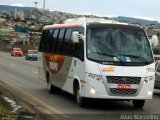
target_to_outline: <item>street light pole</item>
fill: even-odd
[[[43,2],[43,26],[44,28],[44,24],[45,20],[44,18],[45,6],[45,0]]]
[[[34,2],[35,6],[35,9],[37,9],[37,6],[38,2],[36,1]]]

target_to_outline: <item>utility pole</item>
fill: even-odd
[[[17,8],[15,8],[15,19],[17,19]]]
[[[38,2],[36,1],[32,3],[36,4],[35,5],[35,10],[37,7]]]
[[[35,17],[34,15],[35,20],[35,24],[36,24],[37,18],[37,6],[38,2],[36,1],[32,3],[36,4],[35,5]]]
[[[43,2],[43,26],[44,28],[45,18],[44,20],[45,16],[44,18],[45,12],[45,0]]]

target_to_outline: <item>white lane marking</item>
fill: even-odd
[[[39,74],[35,71],[31,71],[35,74]]]
[[[13,64],[8,64],[11,66],[15,67],[17,65]]]

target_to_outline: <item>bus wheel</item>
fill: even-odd
[[[80,96],[80,89],[79,85],[77,85],[75,93],[76,100],[76,104],[81,107],[84,107],[85,105],[85,98],[84,98]]]
[[[54,93],[54,86],[49,83],[48,84],[49,92],[50,94]]]
[[[143,108],[145,101],[146,100],[134,100],[132,101],[134,108]]]
[[[51,94],[55,94],[56,93],[56,89],[55,86],[52,85],[50,79],[49,75],[47,75],[47,80],[49,92]]]

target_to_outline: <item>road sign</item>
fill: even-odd
[[[21,26],[15,25],[15,30],[16,32],[20,32],[27,33],[29,31],[29,27],[25,26]]]

